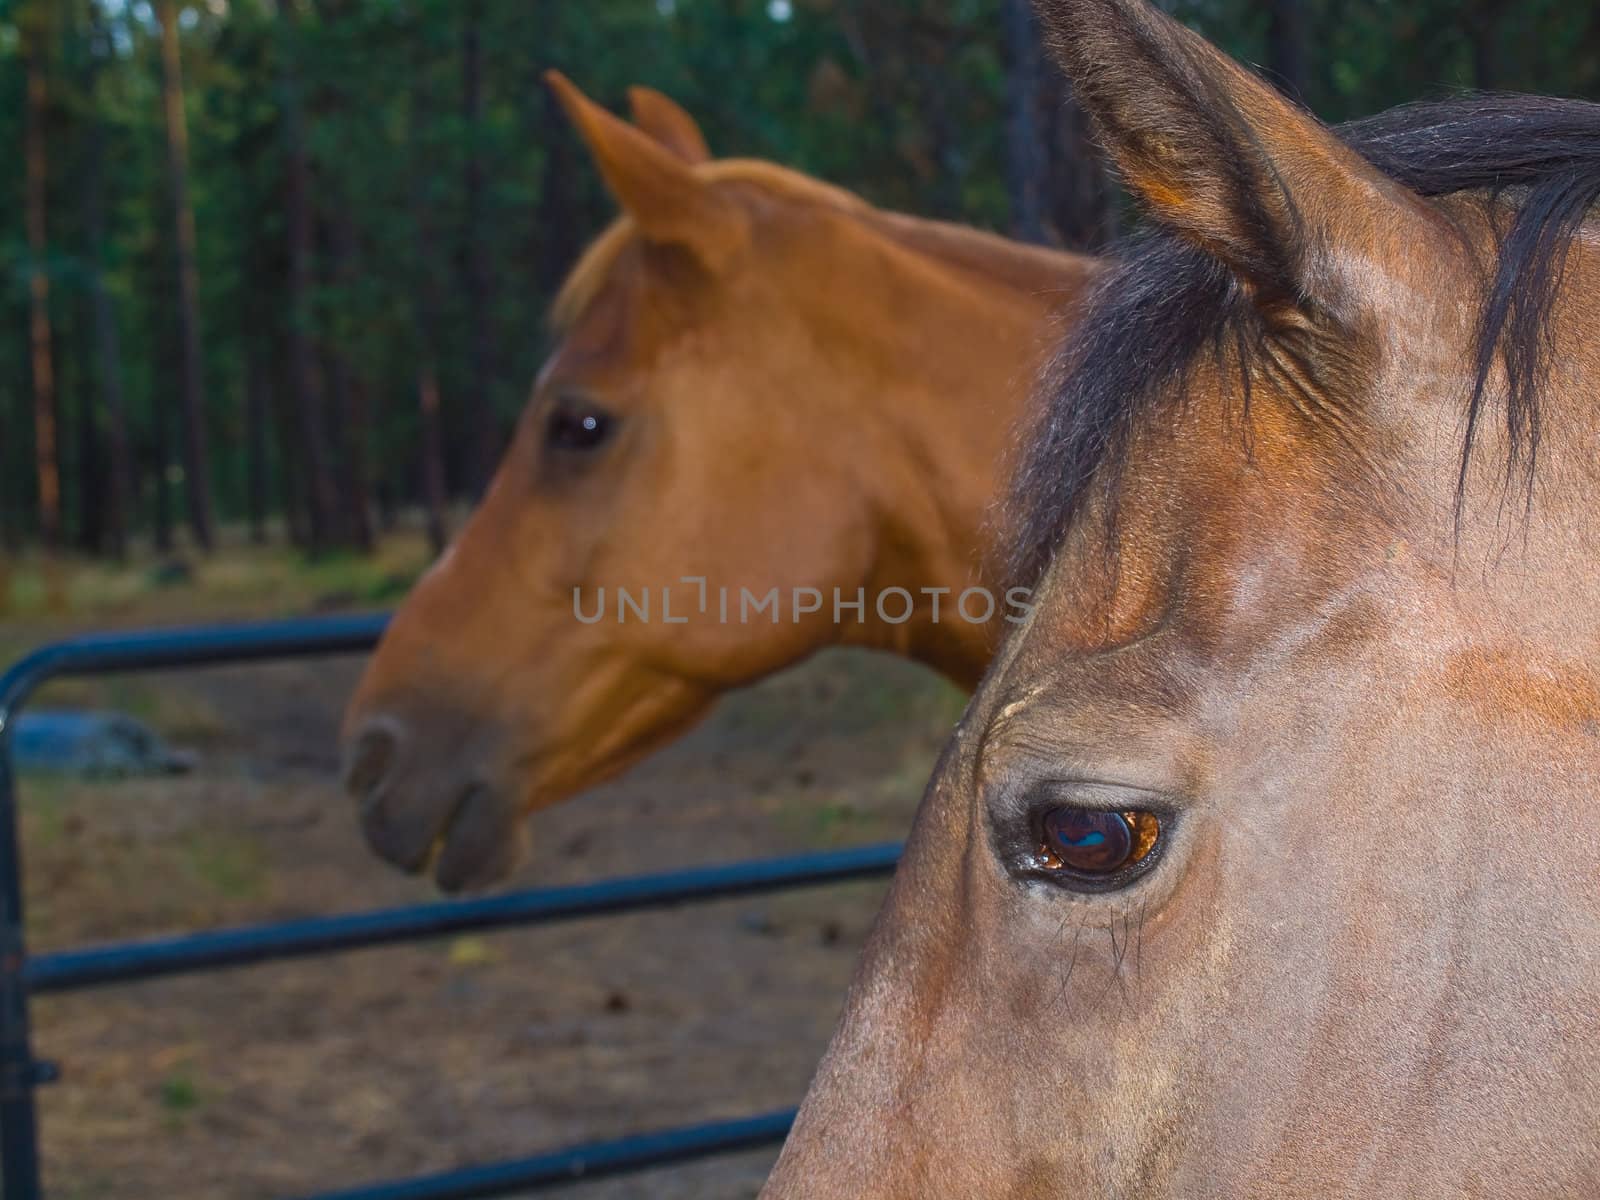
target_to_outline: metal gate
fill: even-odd
[[[55,1064],[34,1057],[29,1026],[30,996],[487,929],[531,925],[889,875],[900,854],[897,843],[578,885],[104,945],[33,956],[26,955],[17,794],[10,749],[10,725],[32,692],[52,678],[362,652],[374,647],[389,618],[376,615],[164,630],[77,638],[42,647],[0,675],[0,1181],[3,1200],[41,1200],[41,1189],[34,1090],[58,1078]],[[775,1144],[783,1139],[795,1114],[791,1110],[598,1142],[533,1157],[321,1194],[311,1200],[457,1200],[508,1195]]]

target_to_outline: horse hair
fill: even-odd
[[[1459,519],[1472,452],[1497,360],[1505,369],[1506,484],[1522,483],[1531,503],[1540,432],[1540,400],[1553,349],[1552,320],[1570,240],[1600,196],[1600,104],[1516,94],[1468,95],[1400,107],[1337,127],[1337,134],[1376,168],[1424,197],[1479,195],[1490,212],[1496,245],[1491,277],[1478,317],[1474,383],[1468,400],[1455,504]],[[1230,345],[1242,347],[1260,330],[1255,311],[1237,282],[1217,261],[1167,231],[1141,232],[1111,253],[1119,264],[1105,275],[1059,353],[1042,392],[1043,410],[1021,454],[1007,500],[1012,572],[1019,583],[1034,583],[1090,498],[1097,494],[1113,505],[1133,426],[1164,397],[1178,392],[1199,354],[1210,349],[1221,363]]]

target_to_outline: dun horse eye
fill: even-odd
[[[561,403],[553,409],[547,422],[546,439],[550,447],[563,450],[589,450],[601,445],[610,436],[614,423],[613,418],[603,410],[591,404],[579,404]]]
[[[1063,870],[1091,876],[1109,876],[1138,864],[1150,854],[1160,835],[1160,822],[1152,813],[1141,811],[1114,812],[1061,806],[1048,812],[1043,819],[1042,840],[1036,855],[1037,865],[1046,870]]]

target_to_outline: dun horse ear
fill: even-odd
[[[1344,262],[1363,257],[1339,254],[1340,244],[1383,236],[1385,224],[1404,226],[1416,218],[1419,202],[1360,158],[1323,125],[1200,37],[1142,0],[1037,0],[1048,42],[1127,182],[1161,221],[1222,261],[1264,300],[1338,302],[1326,293]]]
[[[711,161],[711,152],[699,126],[687,111],[664,93],[646,86],[631,86],[627,93],[634,124],[687,163],[696,164]]]
[[[737,202],[700,177],[688,163],[648,135],[592,102],[558,71],[548,71],[545,78],[590,151],[611,193],[649,242],[683,247],[712,269],[720,268],[745,245],[748,235],[748,216]]]

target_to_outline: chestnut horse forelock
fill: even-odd
[[[1042,574],[1031,620],[1004,645],[935,773],[830,1047],[763,1200],[1057,1199],[1063,1197],[1585,1197],[1600,1194],[1600,756],[1600,303],[1600,107],[1531,97],[1475,97],[1409,108],[1331,131],[1143,0],[1050,0],[1040,5],[1048,35],[1124,176],[1163,230],[1122,256],[1068,338],[1031,459],[1017,479],[1021,564]],[[1109,838],[1134,822],[1160,825],[1153,847],[1103,864],[1059,831]]]
[[[447,889],[492,882],[517,862],[526,814],[603,780],[688,728],[728,689],[755,681],[830,645],[855,644],[915,657],[970,687],[985,667],[1007,616],[1015,616],[992,558],[992,510],[1015,422],[1058,325],[1098,268],[1092,260],[879,210],[852,194],[764,161],[702,159],[691,120],[658,94],[633,100],[650,135],[613,117],[557,76],[552,81],[623,213],[583,254],[552,308],[559,344],[545,365],[491,490],[449,551],[406,600],[373,658],[345,716],[347,779],[372,848],[402,869],[429,869]],[[955,610],[960,592],[980,586],[998,601],[987,620],[967,620]]]

